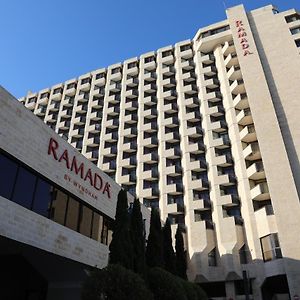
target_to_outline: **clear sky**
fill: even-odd
[[[246,0],[242,2],[234,0],[154,0],[150,1],[140,0],[0,0],[0,84],[17,97],[25,96],[28,90],[35,91],[42,89],[78,76],[90,71],[116,63],[135,56],[193,37],[199,28],[225,19],[224,5],[230,7],[243,3],[247,11],[272,3],[281,11],[291,8],[300,9],[300,0]]]

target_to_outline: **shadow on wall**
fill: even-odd
[[[200,253],[196,253],[191,257],[190,264],[193,265],[194,279],[190,278],[200,285],[205,291],[209,298],[232,299],[245,299],[254,300],[258,299],[269,300],[279,300],[300,299],[295,295],[290,295],[290,290],[288,281],[285,270],[288,265],[290,271],[292,268],[295,277],[300,278],[300,261],[284,257],[266,261],[257,259],[247,261],[247,263],[240,264],[240,257],[236,258],[230,254],[223,255],[216,258],[214,267],[211,262],[209,267],[203,266],[204,272],[201,271]],[[300,286],[294,277],[294,283],[296,287]],[[247,294],[250,298],[245,298]],[[290,273],[290,277],[294,275]],[[208,256],[208,261],[211,259]]]

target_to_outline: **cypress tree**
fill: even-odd
[[[146,251],[146,262],[147,264],[150,268],[155,267],[163,267],[164,263],[163,262],[163,253],[162,236],[161,223],[159,211],[156,208],[152,208],[151,213],[150,226],[150,230],[148,238],[147,246]]]
[[[131,232],[133,251],[133,271],[139,274],[143,275],[145,271],[145,241],[144,228],[143,219],[141,211],[140,201],[136,198],[133,203],[133,205],[131,215]]]
[[[169,219],[167,218],[166,222],[163,228],[163,249],[165,268],[167,271],[175,275],[177,274],[176,265],[176,259],[172,243],[171,227]]]
[[[121,265],[126,268],[131,269],[133,268],[133,254],[131,237],[130,230],[130,226],[128,208],[127,192],[121,189],[118,195],[118,199],[117,203],[115,220],[113,225],[113,229],[112,240],[109,247],[110,252],[109,257],[109,264],[117,264]]]
[[[182,232],[179,226],[178,225],[175,237],[176,242],[175,246],[176,252],[176,259],[177,275],[182,278],[187,280],[186,269],[187,271],[186,254],[184,250],[184,244]]]

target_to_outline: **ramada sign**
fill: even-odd
[[[104,181],[98,173],[94,172],[89,168],[87,170],[83,162],[78,163],[76,156],[69,156],[68,149],[61,150],[58,143],[54,138],[50,138],[48,149],[48,155],[52,156],[56,160],[59,162],[63,162],[65,167],[77,175],[83,180],[91,185],[95,189],[99,192],[102,192],[102,194],[106,194],[109,199],[111,198],[111,187],[109,183]],[[85,188],[80,184],[75,181],[73,181],[74,186],[78,187],[82,191],[89,195],[95,199],[98,197],[93,193],[92,193],[86,188]],[[69,181],[71,181],[71,177],[66,174],[64,178]]]
[[[249,44],[247,38],[247,33],[245,29],[244,28],[243,22],[240,20],[235,21],[235,22],[237,29],[238,36],[241,46],[243,50],[243,55],[246,56],[252,54],[253,54],[250,50]]]

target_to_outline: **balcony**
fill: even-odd
[[[74,99],[72,98],[66,98],[62,100],[62,104],[63,106],[72,107],[74,104]]]
[[[86,113],[88,109],[88,105],[86,104],[82,104],[75,107],[75,113],[79,113],[81,114]]]
[[[132,153],[137,151],[137,142],[134,140],[132,140],[132,141],[128,143],[124,143],[122,147],[122,150],[125,152]]]
[[[179,126],[179,120],[177,116],[171,116],[167,118],[166,118],[162,121],[162,125],[165,126],[170,127],[170,128]]]
[[[152,199],[158,198],[159,196],[159,190],[157,186],[153,187],[144,188],[141,193],[143,196],[143,198]]]
[[[148,109],[143,112],[143,116],[148,119],[151,119],[156,118],[157,120],[157,113],[158,113],[156,108],[152,107],[153,108]]]
[[[118,141],[118,131],[112,131],[114,132],[106,133],[103,138],[103,139],[108,142],[114,142]]]
[[[178,176],[182,174],[182,167],[179,165],[173,165],[165,167],[164,173],[167,175],[172,176]]]
[[[143,173],[141,175],[141,179],[149,181],[157,181],[159,176],[159,174],[157,168],[153,168],[152,170],[143,171]]]
[[[247,108],[242,110],[237,114],[236,119],[237,117],[237,123],[240,125],[244,126],[248,125],[253,124],[253,120],[250,108]]]
[[[229,68],[230,68],[235,65],[238,65],[238,61],[237,54],[235,53],[231,53],[225,58],[224,62],[226,67]]]
[[[165,88],[166,87],[170,88],[176,86],[176,82],[175,78],[171,77],[172,78],[167,78],[163,80],[162,79],[162,84]]]
[[[189,59],[191,60],[187,60],[181,63],[181,68],[185,70],[190,70],[194,69],[195,65],[196,64],[192,61],[194,60]]]
[[[215,58],[213,54],[205,54],[203,55],[202,55],[200,59],[202,63],[207,64],[212,64],[215,60]]]
[[[190,137],[196,138],[201,136],[203,135],[203,131],[201,127],[195,126],[196,127],[191,127],[186,129],[186,135]]]
[[[149,105],[155,105],[157,102],[157,97],[154,95],[151,95],[144,97],[144,101],[143,99],[144,104]]]
[[[175,74],[175,70],[174,66],[170,65],[165,67],[162,69],[162,74],[168,76],[174,75]]]
[[[113,94],[108,96],[107,99],[108,102],[114,104],[119,104],[121,99],[121,97],[119,93],[117,94]]]
[[[156,132],[157,130],[157,125],[156,121],[153,121],[142,125],[142,131],[151,132]]]
[[[119,115],[120,111],[120,106],[116,105],[118,106],[112,106],[107,108],[107,112],[106,110],[107,115],[115,116]]]
[[[197,111],[192,111],[185,114],[184,119],[189,121],[190,122],[196,122],[200,120],[201,120],[201,116],[200,111],[196,110]]]
[[[70,128],[70,124],[71,124],[70,120],[65,120],[60,122],[58,127],[60,128],[58,129],[64,130],[68,130]]]
[[[224,113],[224,109],[223,106],[219,105],[214,105],[216,106],[209,107],[208,112],[208,114],[212,116],[217,117],[224,115],[225,111]]]
[[[190,94],[196,94],[198,93],[198,89],[196,84],[189,84],[184,86],[182,91],[186,94],[192,95]]]
[[[98,87],[91,91],[91,96],[94,97],[92,96],[99,97],[104,97],[105,93],[105,91],[104,87]]]
[[[90,118],[91,120],[100,121],[102,119],[103,113],[102,111],[95,111],[90,113]]]
[[[107,147],[102,150],[102,155],[104,156],[111,157],[115,157],[117,153],[117,146],[110,146],[112,147]]]
[[[227,75],[228,79],[231,81],[239,80],[242,79],[242,75],[241,71],[240,66],[233,66],[228,70]]]
[[[209,130],[216,132],[225,132],[227,129],[227,125],[225,120],[221,120],[219,121],[213,122],[209,124],[208,129]]]
[[[228,56],[231,53],[235,51],[235,49],[233,41],[226,41],[222,49],[222,52],[224,56]]]
[[[194,160],[196,161],[191,161],[187,163],[188,169],[189,170],[198,172],[202,172],[207,170],[207,165],[205,161],[201,160]]]
[[[265,236],[271,233],[278,232],[278,230],[275,216],[274,215],[273,209],[272,205],[267,205],[254,212],[258,233],[258,235],[260,238]]]
[[[121,180],[120,180],[122,184],[135,184],[137,179],[136,176],[136,174],[134,173],[129,173],[131,174],[122,175]]]
[[[262,182],[264,183],[260,183],[251,189],[251,196],[252,200],[258,201],[262,201],[270,199],[270,196],[268,187],[267,182]]]
[[[79,104],[81,102],[84,103],[85,103],[89,101],[89,95],[87,94],[82,93],[82,94],[77,95],[76,98]]]
[[[102,168],[102,171],[110,173],[116,171],[116,164],[115,160],[114,160],[107,162],[103,163],[101,170]]]
[[[170,214],[175,215],[184,214],[184,206],[182,202],[182,204],[180,203],[174,203],[172,204],[168,204],[167,207],[167,213]]]
[[[72,131],[72,137],[78,138],[82,138],[85,132],[84,127],[79,128],[75,129]]]
[[[125,91],[125,97],[128,98],[134,99],[138,97],[139,93],[137,89],[132,89]]]
[[[150,72],[146,74],[144,74],[144,80],[149,81],[155,81],[156,79],[156,73],[154,72]]]
[[[87,158],[92,161],[94,161],[98,160],[99,156],[99,152],[98,150],[94,150],[89,152],[88,152],[85,154],[86,158]]]
[[[138,78],[134,77],[130,77],[132,78],[128,78],[125,83],[127,87],[128,86],[130,87],[134,87],[138,86],[139,82]]]
[[[157,89],[157,87],[155,83],[149,83],[144,86],[144,91],[148,93],[154,93]]]
[[[100,136],[96,136],[94,137],[88,138],[86,142],[86,145],[92,147],[98,147],[100,143]]]
[[[178,106],[176,102],[172,102],[172,103],[165,104],[163,107],[163,111],[168,113],[170,114],[174,113],[178,111]]]
[[[238,95],[234,97],[233,102],[234,107],[239,110],[243,110],[244,109],[249,108],[249,106],[248,99],[246,94],[238,94]]]
[[[168,132],[170,133],[166,133],[163,137],[164,142],[165,141],[171,142],[175,143],[174,142],[180,141],[180,136],[179,132]]]
[[[151,136],[153,137],[145,138],[144,138],[142,142],[143,146],[152,147],[157,147],[158,145],[158,140],[156,136]]]
[[[66,88],[65,93],[65,95],[70,96],[75,96],[76,92],[76,87],[73,86],[69,88]]]
[[[233,81],[230,86],[230,90],[232,94],[244,94],[246,92],[244,83],[243,79],[236,79],[238,80]]]
[[[127,110],[134,111],[138,109],[138,102],[134,100],[135,101],[130,101],[125,103],[124,105],[124,109]]]
[[[205,95],[205,99],[208,101],[213,102],[217,102],[221,100],[222,100],[222,94],[218,91],[214,92],[210,92]]]
[[[213,148],[214,147],[218,149],[224,149],[230,147],[231,141],[230,143],[230,139],[228,135],[229,134],[224,134],[226,135],[221,135],[219,138],[213,139],[211,144]]]
[[[109,90],[113,92],[120,92],[122,88],[122,87],[121,83],[117,82],[113,82],[113,83],[109,85]]]
[[[209,188],[209,183],[207,179],[194,179],[194,180],[192,179],[189,184],[189,188],[193,189],[194,190],[201,191],[208,190]]]
[[[215,180],[215,183],[222,186],[231,186],[236,184],[236,177],[234,175],[228,174],[220,174],[222,175],[218,175]]]
[[[110,78],[111,80],[116,81],[121,81],[122,77],[122,75],[121,68],[117,68],[119,69],[113,73],[111,73]]]
[[[205,152],[205,146],[203,142],[198,141],[198,142],[193,143],[189,143],[187,146],[186,150],[191,153],[196,154],[206,153]]]
[[[199,107],[200,103],[199,98],[197,97],[190,97],[192,98],[185,99],[184,102],[185,106],[190,108]]]
[[[193,199],[194,200],[191,204],[191,205],[193,209],[201,212],[202,211],[207,211],[211,210],[211,201],[208,199],[202,199],[198,197],[200,196],[194,196]]]
[[[215,76],[217,73],[217,68],[215,66],[211,65],[211,66],[204,67],[201,71],[201,73],[202,73],[206,76]]]
[[[211,164],[218,166],[224,167],[228,167],[233,165],[233,160],[231,154],[223,154],[225,155],[215,156],[217,157],[213,158],[213,163]]]
[[[144,65],[144,69],[148,70],[149,71],[155,70],[156,68],[156,63],[153,59],[153,61],[145,62]]]
[[[174,89],[163,92],[163,95],[162,95],[164,99],[168,100],[172,100],[177,98],[177,94],[176,90],[172,90]]]
[[[132,127],[124,129],[123,134],[124,136],[129,137],[133,137],[137,136],[137,128],[135,127]]]
[[[137,166],[137,162],[135,154],[134,156],[133,156],[126,158],[122,159],[120,163],[120,167],[131,168],[135,168]]]
[[[79,88],[81,91],[85,91],[86,92],[90,90],[91,86],[90,82],[88,82],[81,84],[79,87]]]
[[[174,148],[167,149],[163,152],[163,156],[168,158],[175,159],[181,157],[181,151],[178,146]]]
[[[138,117],[136,113],[131,113],[129,114],[124,116],[124,123],[133,124],[137,123],[138,119]]]
[[[46,106],[42,106],[38,108],[37,109],[35,113],[37,116],[41,116],[42,117],[43,115],[44,117],[47,109]]]
[[[266,178],[265,172],[264,169],[263,162],[261,161],[259,161],[252,164],[252,165],[247,168],[247,175],[249,179],[254,180],[261,180]]]
[[[44,96],[43,98],[39,98],[37,101],[38,104],[43,105],[47,105],[49,101],[49,96]]]
[[[89,125],[88,130],[88,132],[95,133],[99,133],[101,130],[101,124],[92,124],[94,125]]]
[[[243,151],[244,156],[246,160],[257,160],[261,159],[261,155],[258,143],[256,142],[249,144]]]
[[[221,202],[220,204],[226,209],[228,209],[239,206],[240,204],[240,200],[238,196],[237,195],[229,194],[221,194]]]
[[[240,135],[241,141],[248,143],[253,143],[251,142],[257,141],[257,137],[254,125],[247,125],[249,126],[245,126],[240,132]]]
[[[159,159],[158,157],[158,153],[156,152],[150,152],[152,153],[145,154],[142,156],[141,161],[142,162],[153,163],[157,163]]]
[[[183,194],[183,187],[182,183],[171,183],[166,185],[165,186],[165,191],[167,194],[174,195],[178,195]]]
[[[119,119],[117,118],[112,118],[114,119],[106,120],[106,127],[110,128],[113,129],[111,128],[115,128],[119,127]]]
[[[94,85],[100,86],[104,86],[106,82],[106,78],[104,77],[99,78],[94,80]]]
[[[183,74],[182,73],[182,77],[183,81],[188,82],[194,82],[196,79],[196,75],[194,71],[192,70],[190,71]]]

